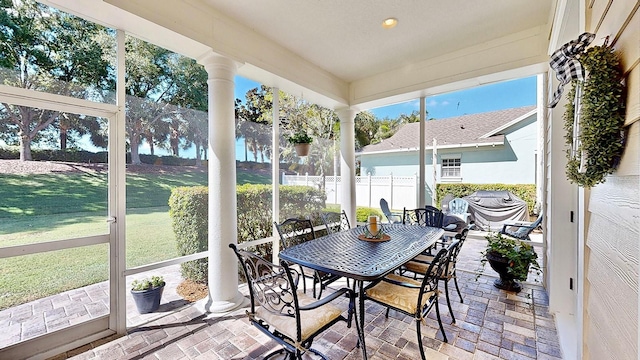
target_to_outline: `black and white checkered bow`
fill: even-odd
[[[560,83],[553,95],[553,99],[548,106],[552,108],[556,106],[561,97],[564,86],[574,79],[579,80],[585,80],[584,69],[577,58],[577,55],[583,53],[587,46],[591,43],[596,34],[585,32],[576,39],[565,44],[559,49],[552,54],[550,62],[550,67],[556,71],[556,76]]]

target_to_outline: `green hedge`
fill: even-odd
[[[380,219],[385,219],[380,209],[376,208],[361,207],[357,207],[356,210],[356,218],[357,222],[366,223],[368,222],[368,217],[371,215],[375,215],[379,216]],[[353,227],[356,224],[352,224]]]
[[[108,154],[106,151],[100,152],[92,152],[83,150],[69,149],[65,151],[57,150],[52,150],[32,149],[31,151],[32,157],[34,161],[57,161],[66,162],[89,163],[106,163]],[[0,147],[0,159],[20,159],[20,152],[18,147]]]
[[[172,227],[176,237],[176,242],[179,255],[183,256],[207,250],[208,246],[208,189],[204,186],[197,186],[195,187],[181,187],[172,189],[169,201],[169,214],[171,219]],[[203,283],[207,282],[207,272],[208,262],[206,258],[187,262],[181,264],[181,271],[184,278]]]
[[[195,187],[178,187],[173,189],[169,200],[170,214],[180,256],[196,253],[207,249],[208,239],[207,217],[208,209],[208,190],[205,185]],[[242,243],[272,236],[272,211],[271,207],[272,199],[271,185],[263,185],[245,184],[237,187],[238,231],[237,243]],[[312,187],[300,186],[280,186],[280,220],[292,217],[305,217],[322,211],[325,207],[325,198],[323,192]],[[206,259],[201,259],[181,264],[183,278],[206,284],[208,263]],[[267,259],[271,259],[272,253],[272,244],[268,243],[251,249],[258,252]]]
[[[451,194],[455,197],[462,197],[470,195],[476,191],[484,190],[491,191],[508,191],[520,198],[527,203],[529,214],[534,214],[534,210],[536,201],[536,184],[478,184],[456,183],[454,184],[436,184],[436,200],[437,204],[440,204],[442,200],[447,194]]]
[[[31,149],[33,161],[57,161],[66,162],[89,163],[107,163],[108,159],[108,151],[93,152],[82,150],[73,149],[61,150],[53,150]],[[163,156],[140,154],[140,160],[143,164],[158,165],[187,166],[191,166],[195,165],[195,159],[189,159],[173,156]],[[0,147],[0,159],[20,159],[19,147]],[[131,164],[131,154],[127,153],[126,158],[126,162]]]

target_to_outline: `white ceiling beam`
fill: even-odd
[[[348,84],[335,76],[272,40],[225,16],[203,2],[196,0],[165,0],[161,1],[149,0],[104,0],[110,4],[195,41],[210,48],[215,52],[243,64],[252,64],[247,69],[239,68],[239,74],[269,86],[277,86],[282,90],[297,96],[304,96],[307,100],[314,98],[322,105],[334,105],[338,103],[346,105],[348,97]],[[152,41],[156,44],[164,46],[162,37]]]

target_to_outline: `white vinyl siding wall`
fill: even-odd
[[[588,203],[585,258],[584,324],[583,351],[585,359],[638,359],[638,305],[638,283],[640,224],[639,158],[640,148],[640,46],[640,16],[639,3],[634,1],[617,1],[595,0],[587,10],[587,31],[596,33],[595,42],[601,43],[606,36],[610,36],[610,42],[620,55],[621,64],[624,70],[627,87],[626,124],[628,134],[623,157],[616,172],[606,178],[606,182],[596,186],[587,193]]]

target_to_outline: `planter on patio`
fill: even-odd
[[[540,271],[540,269],[537,259],[537,255],[532,246],[526,242],[506,236],[504,236],[500,233],[490,233],[485,237],[488,241],[486,249],[482,252],[483,258],[481,261],[483,266],[488,262],[493,269],[499,274],[500,278],[494,281],[494,286],[500,289],[517,292],[521,291],[522,287],[517,281],[526,281],[530,268]]]
[[[154,276],[150,279],[136,280],[132,283],[132,288],[131,293],[139,313],[142,314],[154,312],[158,310],[165,284],[164,280],[158,276]]]
[[[496,253],[490,253],[492,252],[486,254],[486,258],[490,265],[493,270],[499,274],[500,278],[494,281],[494,286],[497,288],[509,291],[520,292],[522,288],[520,284],[516,280],[516,276],[508,271],[509,265],[509,260],[503,256]],[[528,266],[527,271],[528,273]]]

